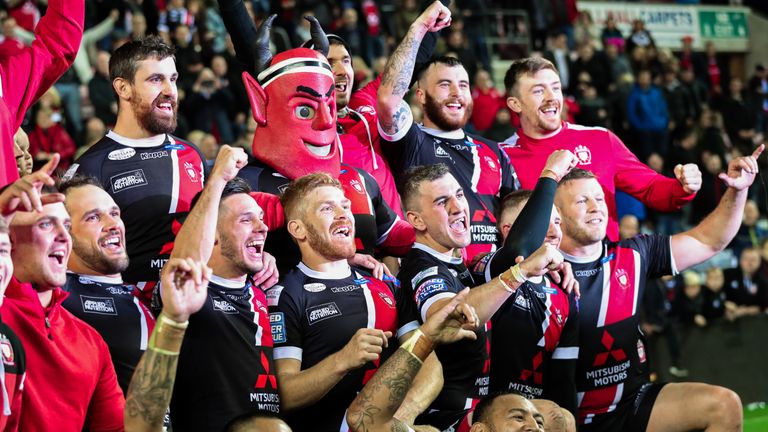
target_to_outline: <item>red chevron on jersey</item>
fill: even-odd
[[[253,314],[253,322],[257,324],[258,329],[255,335],[255,342],[256,346],[273,347],[273,340],[271,336],[271,332],[264,332],[264,329],[271,329],[271,324],[267,307],[267,301],[265,293],[257,287],[250,291],[250,301],[251,311]]]
[[[363,179],[356,169],[342,169],[339,178],[343,188],[344,194],[351,202],[351,207],[354,214],[374,214],[375,211]]]
[[[473,192],[481,194],[494,195],[498,194],[501,184],[502,179],[499,155],[485,143],[466,135],[466,142],[471,145],[473,160],[474,158],[474,169],[472,177],[472,184]],[[482,175],[482,181],[479,179]]]
[[[201,190],[204,181],[203,168],[197,150],[191,147],[185,146],[186,147],[170,154],[174,162],[173,167],[172,177],[174,185],[172,189],[171,203],[169,213],[186,212],[190,210],[192,200],[197,193]],[[171,137],[172,142],[171,145],[177,144]]]
[[[595,415],[614,411],[622,397],[623,391],[623,383],[616,386],[612,386],[578,393],[579,405],[579,424],[585,424],[591,423],[592,419]]]
[[[622,321],[635,315],[637,311],[639,288],[640,257],[637,251],[631,248],[623,247],[617,247],[615,251],[615,263],[605,270],[608,272],[613,271],[608,281],[608,286],[603,291],[601,307],[597,325],[601,327]]]

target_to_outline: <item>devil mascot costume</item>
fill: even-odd
[[[239,63],[244,67],[243,78],[257,125],[252,148],[253,161],[238,173],[257,191],[275,195],[259,194],[258,199],[266,214],[271,231],[265,249],[276,257],[281,274],[299,263],[300,253],[283,226],[282,209],[277,210],[277,197],[291,180],[313,172],[325,172],[339,179],[351,204],[355,220],[357,253],[372,255],[376,252],[388,255],[402,256],[409,250],[415,238],[412,227],[396,215],[383,199],[378,185],[371,175],[363,171],[341,163],[339,138],[336,128],[336,104],[334,94],[334,79],[327,59],[328,39],[317,21],[310,17],[313,48],[295,48],[272,56],[269,50],[269,34],[275,15],[268,17],[257,32],[241,0],[220,0],[220,6],[235,47]]]

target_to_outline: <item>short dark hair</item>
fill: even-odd
[[[571,181],[582,179],[597,179],[596,175],[593,172],[579,168],[574,168],[559,181],[558,187],[562,186],[567,183]]]
[[[76,174],[70,178],[60,181],[58,185],[58,189],[60,193],[67,194],[69,190],[89,185],[104,189],[104,188],[100,181],[95,177],[88,175],[80,174]]]
[[[525,58],[514,60],[506,72],[504,80],[506,90],[509,95],[513,95],[513,90],[521,76],[526,75],[534,75],[542,70],[549,69],[559,74],[557,69],[553,63],[546,59],[538,57],[529,57]]]
[[[514,391],[499,391],[490,394],[480,400],[474,409],[472,417],[472,424],[483,422],[490,420],[491,412],[491,408],[496,399],[503,396],[512,395],[526,398],[522,394]]]
[[[252,411],[237,417],[232,420],[225,426],[224,431],[229,432],[238,432],[251,431],[253,425],[251,424],[254,420],[263,419],[267,419],[282,420],[282,417],[274,413],[263,411]]]
[[[128,42],[115,50],[110,59],[109,66],[110,82],[112,82],[117,78],[124,78],[133,84],[137,68],[138,62],[150,58],[154,58],[160,60],[170,57],[175,60],[175,48],[166,44],[158,35],[151,35],[137,40]]]
[[[421,165],[412,167],[405,171],[401,184],[401,194],[403,205],[407,211],[416,209],[418,200],[419,190],[422,183],[434,181],[441,178],[450,173],[448,166],[442,163],[430,165]]]
[[[281,203],[284,209],[286,221],[303,217],[305,209],[306,199],[307,195],[318,188],[328,186],[337,188],[343,192],[343,188],[340,181],[323,172],[318,172],[309,174],[293,180],[283,192],[280,197]]]
[[[515,208],[523,203],[528,201],[532,195],[533,191],[528,189],[519,189],[508,194],[503,198],[499,207],[496,217],[499,232],[501,232],[502,217],[505,211]]]
[[[464,67],[462,62],[456,58],[451,56],[437,56],[439,57],[434,57],[427,62],[421,65],[418,71],[414,71],[414,75],[416,78],[416,82],[420,81],[424,76],[426,72],[432,65],[441,64],[450,67]]]
[[[227,182],[225,185],[221,195],[221,201],[222,201],[229,196],[242,193],[245,194],[250,194],[252,190],[248,182],[244,179],[239,177],[235,177],[235,178]],[[202,191],[199,191],[193,198],[191,202],[190,209],[194,208],[197,203],[202,195]]]

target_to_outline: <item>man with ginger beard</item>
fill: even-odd
[[[288,231],[301,250],[301,263],[287,274],[267,294],[275,346],[274,355],[282,409],[293,412],[286,417],[288,424],[295,430],[331,431],[346,430],[344,411],[383,361],[390,356],[397,344],[388,340],[395,334],[402,340],[418,327],[414,317],[403,314],[405,299],[396,285],[372,277],[368,270],[348,264],[347,260],[355,254],[355,227],[349,200],[345,196],[339,181],[324,173],[306,175],[290,183],[281,199],[285,211]]]
[[[508,159],[495,143],[466,133],[463,129],[471,116],[473,105],[468,75],[462,64],[456,58],[440,57],[426,64],[417,74],[416,100],[424,110],[423,125],[415,125],[410,108],[403,99],[408,89],[418,50],[425,34],[439,30],[450,24],[450,11],[437,0],[412,24],[404,39],[390,58],[383,75],[377,98],[377,108],[379,115],[378,129],[382,139],[383,149],[392,163],[393,170],[398,176],[411,166],[445,163],[450,167],[451,173],[466,192],[470,207],[472,242],[465,250],[467,261],[480,253],[494,251],[497,235],[495,214],[500,198],[517,188],[517,179]]]
[[[126,269],[129,261],[125,248],[125,227],[122,221],[120,209],[111,197],[103,189],[95,178],[78,175],[59,185],[59,190],[65,194],[65,206],[71,218],[72,253],[67,264],[67,281],[63,289],[71,294],[61,303],[64,308],[96,329],[107,342],[121,389],[126,394],[134,370],[146,348],[154,325],[154,319],[149,309],[138,301],[134,294],[135,287],[124,283],[120,273]]]
[[[26,377],[20,410],[12,413],[9,424],[18,424],[18,430],[48,430],[52,424],[60,430],[122,430],[124,399],[119,387],[108,349],[102,338],[95,330],[62,307],[62,303],[69,295],[60,288],[66,281],[66,267],[72,244],[68,231],[71,221],[59,194],[40,195],[43,185],[53,185],[50,175],[58,162],[58,154],[42,170],[22,178],[0,194],[0,213],[10,220],[11,255],[14,266],[14,276],[8,287],[3,305],[3,320],[23,339],[27,363],[35,371]]]
[[[123,273],[123,278],[130,283],[134,283],[145,293],[151,292],[159,272],[173,247],[173,241],[181,220],[189,211],[192,198],[202,189],[206,174],[203,154],[193,145],[170,134],[176,129],[178,95],[176,82],[178,78],[173,49],[154,35],[140,40],[129,42],[117,49],[111,57],[109,66],[111,83],[118,99],[118,117],[114,128],[102,139],[81,156],[65,175],[65,180],[76,173],[91,175],[98,179],[121,209],[126,228],[127,252],[131,262]]]

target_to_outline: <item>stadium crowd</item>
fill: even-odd
[[[679,329],[768,313],[768,192],[758,173],[768,125],[768,69],[759,64],[750,77],[731,76],[728,58],[710,42],[698,53],[684,36],[677,51],[658,48],[640,20],[624,35],[609,18],[602,29],[573,0],[513,3],[531,14],[531,55],[514,60],[502,77],[494,77],[484,17],[509,1],[465,1],[157,0],[6,0],[1,7],[0,68],[0,288],[1,430],[312,430],[495,431],[741,430],[740,397],[726,388],[700,383],[651,381],[646,344],[661,334],[667,339],[675,378],[687,377],[677,342]]]

